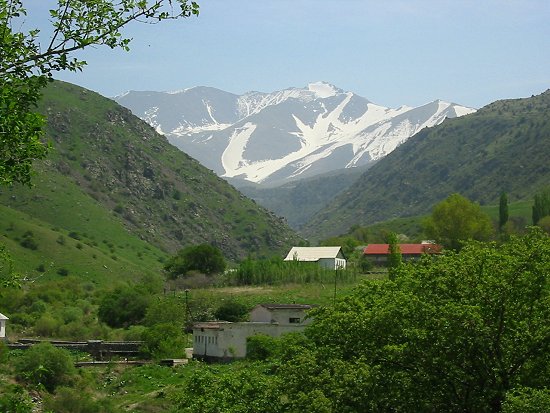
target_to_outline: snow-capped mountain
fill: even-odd
[[[272,183],[307,177],[333,170],[361,166],[382,158],[421,129],[439,124],[446,119],[472,113],[474,109],[438,100],[416,108],[404,106],[394,109],[381,106],[351,92],[346,92],[325,82],[310,83],[306,88],[291,88],[271,93],[249,92],[241,96],[208,87],[197,87],[174,92],[130,92],[117,96],[115,100],[149,123],[168,138],[170,142],[222,176],[228,178],[239,178],[258,183]]]

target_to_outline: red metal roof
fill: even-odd
[[[441,245],[435,244],[399,244],[401,254],[406,255],[419,255],[425,253],[440,253],[442,248]],[[369,244],[364,250],[364,255],[384,255],[389,254],[389,244]]]

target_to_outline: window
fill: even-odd
[[[289,319],[289,323],[294,324],[294,323],[298,323],[299,324],[301,320],[300,319],[299,317],[290,317]]]

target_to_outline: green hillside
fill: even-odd
[[[236,260],[252,254],[263,256],[283,253],[300,239],[282,220],[244,196],[197,162],[168,143],[166,139],[118,104],[90,91],[57,80],[47,88],[40,109],[47,117],[47,138],[52,142],[52,150],[46,161],[35,164],[37,173],[33,180],[34,187],[0,188],[0,241],[7,245],[20,269],[33,272],[42,264],[45,269],[65,268],[71,273],[93,273],[96,277],[125,276],[129,273],[143,275],[160,270],[165,257],[187,244],[210,243],[220,248],[227,259]],[[37,245],[36,250],[21,246],[22,236],[30,231]]]
[[[291,182],[275,187],[266,187],[261,185],[251,186],[240,186],[239,190],[249,197],[278,215],[286,218],[289,225],[297,230],[313,217],[315,213],[323,208],[339,193],[353,184],[365,170],[365,167],[357,168],[334,171],[321,175]]]
[[[313,239],[344,233],[353,225],[367,225],[388,219],[429,213],[433,205],[455,191],[481,204],[497,204],[500,192],[507,192],[511,201],[528,200],[550,182],[550,91],[531,98],[497,101],[468,116],[447,120],[441,125],[421,131],[362,175],[360,179],[336,198],[327,208],[317,214],[301,231],[307,237]]]

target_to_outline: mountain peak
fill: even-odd
[[[319,82],[308,83],[308,91],[315,93],[318,98],[326,98],[331,97],[343,92],[342,90],[329,83],[321,81],[317,81]]]
[[[339,169],[363,166],[383,157],[421,129],[441,123],[444,119],[469,113],[471,110],[437,101],[415,108],[404,107],[395,110],[376,105],[351,92],[346,92],[327,82],[317,81],[302,87],[294,87],[270,93],[251,92],[238,96],[221,91],[198,87],[177,102],[158,96],[119,99],[119,103],[125,105],[155,127],[160,127],[172,143],[220,175],[227,178],[239,177],[250,182],[282,182]]]

